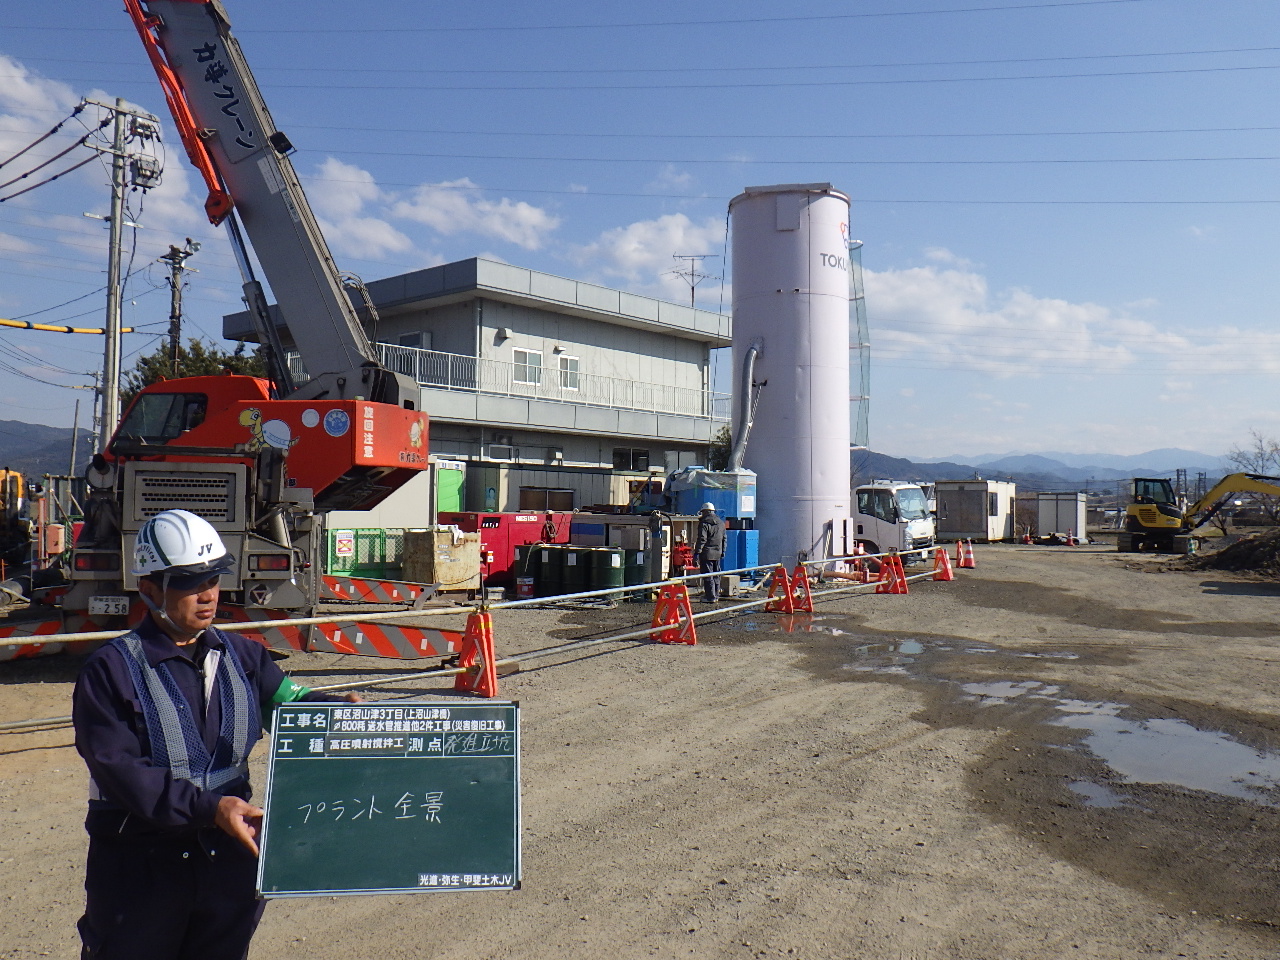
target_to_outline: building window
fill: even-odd
[[[613,469],[618,470],[637,472],[644,472],[649,469],[650,453],[648,449],[614,448],[613,455]]]
[[[550,512],[571,512],[574,508],[574,491],[566,489],[554,489],[534,487],[520,487],[519,492],[519,511]]]
[[[542,384],[542,356],[540,352],[518,349],[514,349],[514,382],[525,384]]]
[[[563,390],[579,390],[579,358],[561,355],[559,359],[560,385]]]

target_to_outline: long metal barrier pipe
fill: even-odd
[[[481,606],[468,606],[444,610],[394,611],[346,617],[317,617],[222,625],[217,628],[229,632],[242,632],[257,628],[365,620],[384,620],[422,616],[438,616],[475,612]],[[658,587],[667,582],[700,580],[711,576],[776,569],[780,564],[774,563],[704,574],[696,574],[648,584],[630,585],[621,590],[614,588],[553,597],[534,598],[491,605],[489,610],[527,607],[554,600],[589,598]],[[512,665],[590,645],[644,638],[671,627],[664,625],[607,637],[583,639],[495,661],[495,667]],[[365,688],[426,678],[455,676],[465,672],[464,668],[439,668],[434,670],[398,675],[389,678],[319,686],[311,689],[323,692]],[[61,726],[71,723],[70,716],[0,723],[0,733]],[[766,597],[725,607],[721,607],[692,614],[692,619],[697,620],[766,605],[772,600]],[[52,635],[41,638],[37,643],[70,642],[77,640],[109,639],[129,631],[82,634]],[[889,556],[893,551],[883,553],[805,561],[800,565],[811,566]],[[874,581],[813,592],[812,597],[830,596],[878,585]],[[907,582],[932,577],[932,571],[906,577]],[[0,641],[5,645],[28,645],[32,640]],[[917,548],[897,554],[927,553],[931,548]]]
[[[374,622],[422,617],[458,615],[477,611],[485,605],[473,604],[445,609],[404,610],[343,614],[334,613],[318,616],[265,621],[218,624],[218,629],[228,632],[246,632],[262,629],[359,621]],[[554,596],[502,602],[486,606],[490,610],[523,608],[567,600],[596,598],[659,588],[663,583],[698,581],[712,577],[777,569],[779,563],[769,563],[710,573],[691,574],[651,583],[628,585]],[[128,630],[36,635],[0,639],[0,647],[44,645],[54,643],[71,643],[110,639],[127,634]],[[803,561],[805,567],[889,556],[891,552]],[[928,547],[899,552],[899,556],[927,552]]]

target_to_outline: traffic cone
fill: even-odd
[[[661,585],[655,605],[651,626],[655,628],[662,627],[668,628],[653,634],[654,641],[665,643],[683,643],[689,645],[696,645],[696,629],[688,593],[687,585],[683,582],[669,582]]]
[[[771,577],[767,603],[764,607],[764,612],[771,612],[794,613],[794,600],[791,583],[785,568],[780,564],[775,569]]]
[[[957,540],[954,562],[957,568],[962,567],[964,558],[963,549],[963,540]]]
[[[950,560],[944,547],[936,547],[934,555],[934,570],[932,579],[935,581],[952,581],[955,579]]]
[[[976,567],[976,563],[973,552],[972,541],[967,540],[957,544],[960,548],[961,556],[960,562],[956,566],[961,569],[971,569]]]
[[[874,593],[897,594],[905,594],[909,592],[905,573],[900,556],[896,554],[890,554],[882,559],[880,580]]]
[[[807,570],[803,565],[798,564],[794,569],[791,581],[792,612],[813,612],[813,602]]]
[[[487,698],[496,698],[498,689],[491,614],[487,611],[476,611],[469,616],[462,642],[461,652],[458,658],[458,666],[466,671],[456,676],[454,692],[471,692]]]
[[[1066,540],[1066,544],[1068,547],[1072,547],[1076,546],[1078,542],[1074,536],[1074,530],[1069,530]]]
[[[1028,529],[1024,534],[1021,542],[1025,545],[1030,545],[1034,542]]]

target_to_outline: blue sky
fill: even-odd
[[[225,0],[230,17],[277,123],[299,149],[293,158],[342,268],[370,279],[480,254],[549,272],[684,301],[672,254],[725,254],[726,202],[748,184],[829,181],[852,196],[852,235],[862,241],[873,346],[871,447],[893,455],[918,457],[1051,449],[1121,454],[1177,445],[1218,455],[1247,442],[1250,430],[1278,436],[1280,186],[1280,5],[1268,0],[1027,0],[871,0],[852,2],[604,5],[552,0],[543,4]],[[126,337],[125,354],[150,351],[167,324],[168,296],[155,258],[187,236],[202,241],[186,293],[187,331],[219,339],[221,314],[238,308],[239,283],[229,248],[200,212],[203,195],[175,137],[157,83],[125,13],[111,0],[64,0],[56,5],[10,5],[0,37],[0,162],[66,117],[81,97],[124,98],[163,118],[165,183],[130,207],[137,230],[125,322],[149,332]],[[101,326],[106,228],[81,214],[107,212],[108,173],[99,160],[0,206],[0,317]],[[93,338],[4,331],[0,336],[0,417],[69,426],[78,389],[101,363]],[[78,121],[0,171],[0,184],[84,134]],[[703,282],[698,305],[714,309],[722,302],[718,281]],[[89,155],[80,147],[43,174]],[[39,178],[2,188],[2,198]]]

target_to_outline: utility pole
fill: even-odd
[[[696,287],[701,281],[707,279],[715,279],[712,275],[699,272],[700,261],[705,259],[718,257],[718,255],[683,255],[673,254],[674,259],[686,261],[684,266],[671,271],[672,275],[682,278],[690,285],[691,307],[695,307]]]
[[[181,249],[174,245],[170,246],[168,254],[158,259],[170,266],[169,284],[171,291],[171,304],[169,333],[170,347],[170,363],[171,375],[176,378],[179,374],[179,359],[182,313],[182,275],[185,269],[184,262],[200,249],[200,243],[186,237],[185,248]]]
[[[116,98],[113,105],[90,99],[82,101],[112,111],[114,117],[113,140],[110,148],[96,147],[100,152],[110,153],[112,160],[112,200],[108,218],[109,236],[108,271],[101,419],[99,425],[99,450],[104,450],[119,421],[119,391],[121,367],[120,349],[122,296],[121,255],[125,192],[129,182],[144,190],[160,184],[159,162],[149,155],[128,153],[127,147],[131,139],[149,140],[158,138],[158,119],[150,114],[129,108],[123,98]],[[131,170],[125,170],[128,162]]]
[[[100,449],[104,450],[119,420],[120,343],[121,286],[120,275],[120,257],[124,210],[126,126],[125,100],[117,98],[115,103],[114,132],[112,151],[112,199],[109,223],[109,249],[104,361],[104,385]]]

